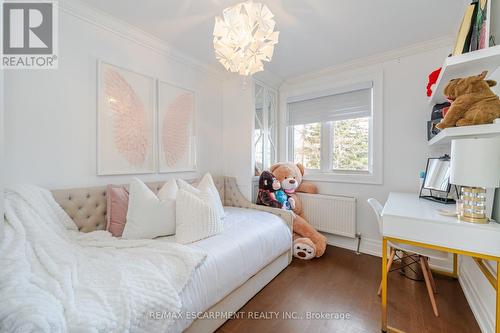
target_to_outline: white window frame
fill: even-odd
[[[262,163],[264,168],[267,164],[271,165],[275,163],[278,157],[278,137],[279,125],[278,121],[279,103],[279,95],[277,90],[262,82],[258,80],[254,80],[254,85],[258,85],[264,89],[263,94],[263,107],[266,103],[266,95],[265,90],[272,91],[276,95],[275,106],[274,114],[272,115],[276,129],[274,135],[271,136],[269,133],[269,116],[267,108],[263,108],[262,119],[263,117],[262,129],[263,150]],[[266,156],[267,144],[266,136],[270,137],[274,143],[274,146],[268,147],[274,151],[274,160],[268,161],[268,156]],[[254,135],[252,135],[252,168],[256,167],[255,166],[256,160],[255,141],[253,141]],[[255,104],[254,102],[253,118],[254,124],[253,129],[253,133],[256,127],[255,124],[256,118],[255,111]],[[254,94],[253,98],[255,99],[255,87],[254,90]]]
[[[304,179],[312,181],[329,182],[363,183],[368,184],[382,184],[383,180],[383,73],[381,70],[371,73],[358,75],[354,75],[348,79],[340,80],[331,80],[326,84],[312,85],[301,88],[290,89],[290,91],[280,91],[281,99],[281,107],[280,128],[286,134],[280,137],[281,140],[285,139],[284,150],[286,160],[290,161],[294,161],[293,150],[293,128],[286,125],[287,109],[288,103],[341,93],[341,91],[346,92],[345,88],[351,86],[355,86],[360,83],[370,81],[373,83],[372,92],[372,113],[370,118],[369,143],[369,171],[341,170],[328,170],[331,164],[332,155],[331,146],[331,123],[322,123],[321,162],[321,169],[307,169]]]

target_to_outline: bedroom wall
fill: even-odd
[[[425,168],[429,156],[440,156],[443,152],[442,148],[431,148],[427,145],[426,130],[426,122],[431,111],[425,92],[428,74],[441,65],[449,50],[446,39],[395,51],[390,53],[359,60],[341,67],[328,69],[319,73],[292,79],[280,89],[280,93],[286,94],[307,87],[318,87],[318,92],[325,85],[336,80],[342,81],[342,78],[353,78],[366,72],[371,73],[383,71],[383,183],[375,185],[333,182],[315,182],[319,189],[320,193],[349,196],[357,198],[357,230],[362,235],[361,252],[377,255],[381,254],[381,243],[376,220],[373,212],[366,200],[372,196],[384,204],[390,191],[398,191],[418,193],[419,186],[418,173]],[[356,240],[339,236],[327,235],[329,243],[356,250]],[[279,158],[285,159],[286,154],[282,144]]]
[[[3,221],[4,211],[3,194],[5,178],[4,177],[4,71],[0,69],[0,216],[2,216],[2,223],[0,223],[0,240],[2,240],[4,236],[4,225]]]
[[[419,188],[418,173],[425,169],[427,158],[450,153],[450,145],[428,147],[427,142],[425,125],[431,109],[425,95],[428,74],[440,66],[447,55],[452,44],[443,40],[433,47],[429,47],[435,42],[415,47],[413,51],[407,50],[396,50],[391,54],[375,56],[336,68],[326,70],[321,73],[295,78],[281,87],[280,92],[284,93],[309,86],[318,86],[346,77],[354,77],[360,73],[382,70],[384,75],[383,126],[384,137],[383,144],[383,183],[379,185],[321,182],[316,182],[320,193],[357,197],[357,227],[362,236],[361,252],[381,256],[381,243],[376,220],[371,208],[365,201],[372,196],[384,204],[390,191],[398,191],[418,193]],[[460,283],[472,310],[483,332],[494,332],[494,323],[495,295],[494,290],[471,258],[460,256],[459,267]],[[327,235],[330,244],[352,249],[356,249],[356,240],[332,235]],[[500,199],[497,192],[493,218],[500,221]],[[450,261],[434,262],[435,266],[444,269],[451,269]],[[490,77],[500,82],[500,69]],[[285,158],[285,152],[282,146],[280,152],[281,159]],[[500,86],[496,86],[494,91],[500,95]],[[490,262],[491,271],[496,272],[496,267]],[[407,54],[396,58],[392,56],[398,53]],[[391,57],[394,59],[377,60]],[[363,62],[370,64],[363,66]]]
[[[208,69],[186,57],[177,54],[156,39],[103,13],[95,11],[80,4],[71,1],[62,3],[59,19],[59,68],[55,70],[12,70],[5,73],[5,121],[6,125],[5,140],[5,175],[8,183],[23,182],[54,188],[128,182],[131,176],[96,176],[96,65],[98,59],[167,81],[197,92],[198,172],[209,171],[217,175],[223,172],[222,158],[215,158],[220,148],[222,139],[222,93],[221,78],[217,72]],[[156,180],[179,176],[193,178],[195,173],[139,175],[143,180]]]

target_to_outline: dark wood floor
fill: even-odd
[[[288,332],[380,332],[380,299],[376,294],[380,278],[381,262],[380,258],[368,255],[357,255],[351,251],[329,246],[324,257],[310,261],[293,260],[292,264],[279,275],[241,309],[247,315],[238,319],[233,319],[225,323],[217,332],[223,333],[234,332]],[[434,317],[423,282],[414,282],[402,276],[396,271],[389,275],[389,324],[410,333],[441,332],[459,333],[481,332],[467,303],[458,281],[442,277],[435,276],[438,290],[437,299],[440,318]],[[283,319],[284,312],[296,317],[306,317],[308,312],[349,313],[350,318],[333,320]],[[250,312],[278,312],[278,318],[256,320],[248,318]]]

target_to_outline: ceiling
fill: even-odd
[[[265,3],[275,15],[276,29],[280,31],[279,42],[276,46],[273,61],[264,67],[284,79],[344,63],[352,60],[436,38],[455,34],[462,17],[466,2],[462,0],[377,0],[255,0]],[[88,4],[131,24],[163,40],[175,48],[208,65],[220,66],[215,58],[212,43],[212,36],[214,17],[221,14],[223,9],[241,1],[233,0],[83,0]]]

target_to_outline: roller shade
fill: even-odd
[[[302,100],[288,101],[287,125],[293,125],[333,121],[358,118],[371,116],[372,102],[372,92],[373,82],[365,82],[349,88],[345,88],[329,94],[318,97],[308,98]]]

